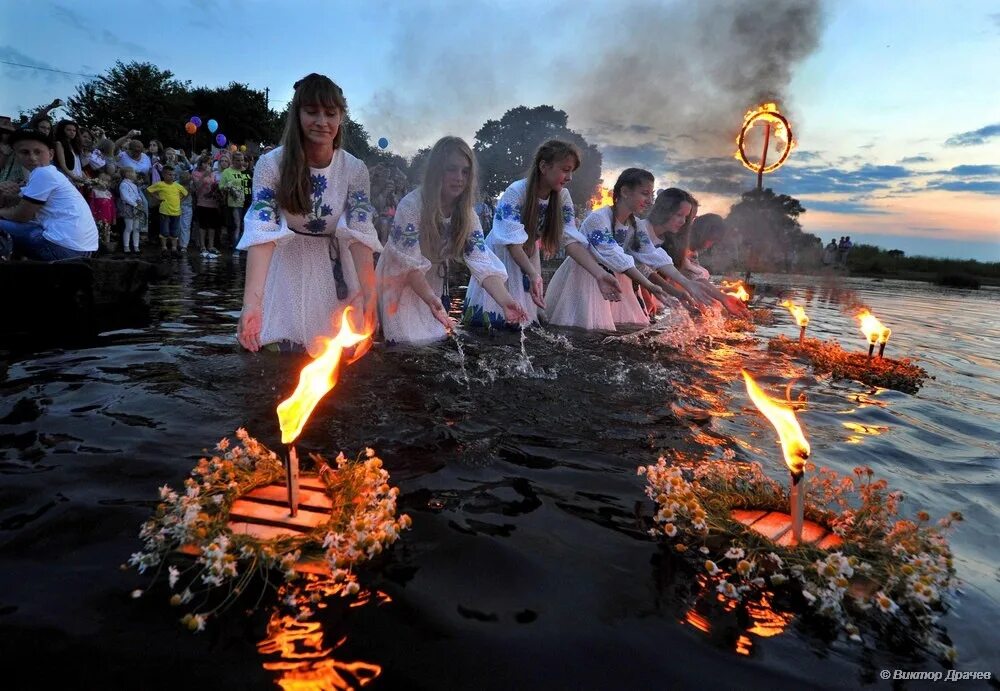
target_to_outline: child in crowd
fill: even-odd
[[[234,254],[238,254],[236,247],[242,234],[244,217],[244,203],[248,189],[249,181],[249,176],[243,172],[244,158],[241,152],[233,152],[231,160],[231,166],[223,171],[219,185],[219,189],[223,191],[226,197],[226,211],[229,215],[229,226],[232,232],[231,243]]]
[[[538,309],[545,309],[543,280],[541,274],[540,254],[543,250],[551,257],[562,247],[595,278],[602,294],[609,299],[617,299],[620,292],[618,284],[597,262],[589,252],[587,241],[576,227],[574,207],[567,185],[581,162],[580,152],[574,145],[558,140],[549,140],[537,149],[526,178],[512,183],[501,197],[494,214],[493,229],[486,237],[486,244],[503,264],[507,273],[506,288],[526,313],[530,322],[538,322]],[[503,310],[490,296],[474,276],[468,286],[463,321],[466,325],[504,327]]]
[[[146,214],[143,196],[137,183],[137,174],[134,168],[128,167],[122,167],[123,177],[119,186],[119,206],[124,223],[122,242],[123,253],[127,255],[133,252],[138,254],[140,250],[140,235],[146,231]]]
[[[420,344],[442,339],[453,326],[446,307],[449,302],[449,262],[461,259],[497,306],[505,323],[515,325],[528,321],[528,316],[521,304],[511,296],[506,287],[507,274],[502,261],[486,246],[479,219],[472,206],[477,186],[476,158],[466,142],[458,137],[444,137],[436,143],[429,154],[422,185],[402,199],[397,209],[389,239],[379,259],[376,271],[379,288],[379,308],[385,339],[390,342]]]
[[[597,260],[615,274],[621,290],[621,302],[612,303],[607,301],[596,278],[572,257],[566,258],[553,277],[545,296],[549,322],[555,325],[573,326],[590,330],[596,329],[614,331],[616,324],[649,325],[649,320],[637,299],[632,284],[633,280],[660,299],[665,297],[663,290],[652,283],[636,268],[634,259],[622,249],[628,234],[635,231],[637,216],[643,214],[651,204],[654,178],[650,172],[636,168],[629,168],[622,172],[615,184],[612,195],[614,204],[596,210],[589,214],[580,228]]]
[[[215,239],[220,227],[218,192],[217,184],[211,166],[212,162],[210,157],[203,155],[199,160],[197,167],[192,176],[195,195],[195,218],[197,222],[197,244],[201,251],[201,256],[207,260],[218,257],[218,251],[215,246]]]
[[[179,240],[180,248],[183,252],[187,250],[190,242],[192,223],[194,210],[193,209],[194,188],[192,176],[190,172],[186,170],[182,170],[178,177],[179,184],[186,189],[188,193],[183,198],[181,204],[181,210]]]
[[[161,250],[165,254],[172,249],[175,256],[180,256],[179,241],[181,210],[181,199],[189,195],[187,189],[175,181],[175,170],[168,166],[162,169],[162,180],[149,186],[146,190],[160,201],[160,240]]]
[[[116,221],[115,202],[111,191],[112,181],[111,175],[106,172],[100,172],[90,184],[91,189],[89,204],[97,227],[102,250],[111,252],[111,230]]]

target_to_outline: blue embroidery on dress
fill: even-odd
[[[481,230],[477,229],[470,236],[466,242],[465,247],[465,255],[473,254],[474,249],[484,253],[486,249],[484,240],[484,236]]]
[[[332,215],[333,212],[331,207],[327,204],[322,204],[320,211],[320,216],[327,216]]]
[[[618,244],[623,246],[627,235],[628,229],[616,226],[614,230],[614,241]]]
[[[564,224],[569,224],[573,222],[575,218],[575,213],[573,207],[570,205],[564,205],[562,208],[563,218]]]
[[[601,245],[609,245],[615,243],[615,237],[611,234],[610,229],[605,227],[593,231],[589,234],[588,239],[591,245],[597,247]]]
[[[348,192],[347,209],[347,222],[350,224],[353,220],[364,224],[374,212],[374,209],[370,202],[368,195],[362,189]]]
[[[393,224],[390,234],[390,238],[393,243],[402,245],[405,248],[411,248],[419,242],[419,233],[412,222],[403,227],[397,224]]]
[[[327,181],[324,175],[311,175],[312,191],[312,196],[315,198],[321,197],[327,188]]]
[[[501,203],[497,208],[495,214],[495,220],[512,220],[519,223],[521,219],[519,208],[509,203]]]
[[[276,202],[276,196],[274,190],[266,187],[263,187],[257,190],[251,209],[257,212],[257,219],[266,223],[276,221],[278,213]],[[277,230],[277,227],[266,230]]]
[[[307,221],[304,226],[305,230],[311,233],[318,234],[324,232],[326,229],[326,220],[319,218],[314,218]]]
[[[503,315],[491,312],[484,311],[481,305],[472,306],[466,302],[463,307],[463,312],[462,321],[463,325],[470,327],[477,327],[489,329],[509,329],[518,328],[517,326],[507,323]]]

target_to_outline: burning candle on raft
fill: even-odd
[[[801,347],[804,343],[804,337],[806,328],[809,322],[809,317],[805,314],[804,309],[789,300],[786,300],[781,303],[782,306],[786,307],[795,319],[797,324],[800,328],[799,344]]]
[[[869,311],[866,308],[856,315],[860,322],[860,329],[865,336],[869,343],[869,349],[867,358],[870,362],[876,344],[880,344],[879,353],[879,358],[883,357],[885,346],[891,334],[891,329],[886,327]]]
[[[289,449],[285,464],[286,479],[291,517],[297,516],[298,496],[298,460],[294,442],[303,429],[306,422],[319,401],[336,385],[344,349],[358,346],[347,365],[365,355],[371,344],[372,325],[366,324],[361,332],[354,331],[351,324],[350,315],[352,308],[348,307],[343,312],[340,329],[334,338],[326,339],[322,352],[301,370],[297,387],[291,395],[277,406],[277,414],[282,435],[282,441]]]
[[[770,398],[744,369],[742,372],[748,394],[755,405],[773,425],[779,436],[785,462],[791,475],[790,510],[792,521],[792,532],[794,544],[801,544],[804,515],[805,487],[803,482],[805,463],[810,453],[810,446],[804,435],[792,409]]]

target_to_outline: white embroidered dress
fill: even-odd
[[[319,336],[331,337],[339,330],[341,311],[350,304],[360,317],[365,304],[349,247],[358,241],[376,253],[382,249],[372,222],[372,209],[369,199],[369,175],[364,163],[341,149],[336,150],[329,166],[322,169],[311,168],[312,208],[307,215],[292,215],[278,208],[276,196],[282,151],[280,147],[259,158],[253,177],[253,201],[245,216],[244,232],[237,247],[241,250],[269,242],[276,243],[265,282],[263,301],[263,321],[260,337],[261,345],[288,341],[305,346],[311,355],[316,356],[322,343]],[[333,260],[339,255],[339,270]]]
[[[530,323],[538,322],[538,309],[531,298],[530,285],[526,276],[509,251],[508,245],[522,245],[528,240],[528,234],[522,222],[521,215],[527,191],[527,179],[521,179],[511,184],[501,196],[496,208],[492,230],[486,238],[486,244],[501,261],[507,272],[506,286],[508,291],[527,313]],[[473,278],[470,282],[467,293],[464,320],[468,325],[497,326],[506,326],[503,309],[483,288],[480,281]],[[588,243],[576,226],[574,207],[569,191],[564,187],[560,192],[558,202],[563,225],[560,246],[565,247],[573,242]],[[539,236],[545,223],[549,200],[538,200],[538,226]],[[540,251],[536,251],[529,259],[540,274]]]
[[[420,218],[422,202],[421,191],[419,187],[404,197],[397,207],[389,237],[376,269],[379,288],[379,308],[383,334],[387,342],[397,343],[424,344],[446,338],[445,327],[435,319],[429,307],[408,284],[408,275],[415,270],[421,271],[435,295],[443,295],[447,288],[445,281],[448,271],[448,260],[433,263],[420,252]],[[492,275],[507,280],[507,274],[501,261],[487,248],[479,219],[473,214],[473,230],[464,248],[463,258],[473,278],[480,282]],[[445,296],[445,308],[449,307]]]
[[[600,264],[615,273],[623,288],[621,303],[608,302],[602,295],[597,280],[571,257],[567,257],[552,278],[545,295],[547,321],[554,325],[572,326],[592,330],[615,330],[615,324],[649,324],[635,295],[631,279],[622,273],[636,265],[634,259],[625,252],[622,246],[629,229],[628,224],[616,223],[612,232],[612,208],[608,206],[594,211],[584,220],[579,232],[587,239],[590,250]]]

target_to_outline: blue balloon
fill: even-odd
[[[387,139],[388,138],[383,137],[378,140],[378,145],[381,149],[385,149],[388,147],[389,143]]]
[[[225,135],[220,132],[216,137],[216,142],[219,147],[222,147],[226,145],[227,139]],[[209,123],[210,130],[212,128],[212,124],[216,121],[212,120]]]
[[[190,122],[194,124],[196,127],[200,127],[202,125],[202,121],[200,117],[196,116],[192,116],[194,117],[191,117]]]
[[[218,128],[218,124],[216,120],[210,119],[207,124],[208,128],[211,133],[215,133]]]

